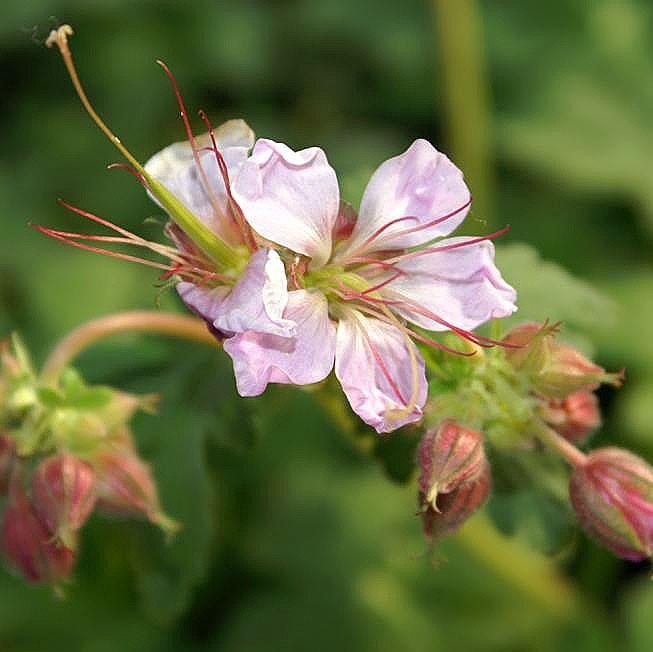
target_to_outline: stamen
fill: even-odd
[[[389,264],[394,264],[425,255],[440,253],[470,246],[485,241],[495,240],[509,231],[512,227],[508,225],[503,228],[490,234],[447,245],[429,247],[415,251],[402,254],[386,260]]]
[[[79,248],[83,250],[101,254],[120,259],[138,263],[155,268],[164,270],[168,270],[169,266],[158,263],[134,256],[87,245],[79,242],[60,234],[55,230],[40,226],[41,225],[32,224],[33,227],[42,233],[71,246]]]
[[[193,155],[194,160],[200,175],[201,181],[213,209],[218,218],[225,219],[225,216],[220,206],[214,191],[209,182],[199,156],[199,149],[189,121],[187,110],[177,82],[169,67],[161,59],[156,62],[162,67],[170,82],[180,111],[180,116],[184,126]],[[214,141],[212,135],[210,140]],[[219,160],[217,165],[221,166]]]
[[[373,286],[372,286],[361,292],[361,295],[367,295],[377,291],[382,288],[393,282],[402,276],[407,274],[401,270],[397,270],[395,274],[389,278]]]
[[[352,314],[356,319],[359,325],[360,331],[369,347],[376,362],[387,381],[400,402],[405,406],[408,404],[396,382],[392,377],[376,347],[369,336],[367,332],[361,316],[357,315],[355,310],[353,310]]]
[[[56,46],[60,52],[76,92],[84,108],[93,121],[124,157],[146,181],[151,192],[171,216],[197,245],[216,263],[230,267],[239,265],[238,256],[193,214],[187,208],[179,199],[162,184],[152,177],[109,128],[95,110],[87,96],[79,78],[67,39],[74,33],[70,25],[64,25],[52,31],[45,43],[49,47]]]
[[[149,184],[143,175],[137,170],[133,167],[127,164],[114,163],[107,166],[107,169],[111,170],[114,169],[124,169],[133,175],[146,190],[150,190]]]
[[[133,244],[139,246],[144,246],[159,254],[172,259],[176,258],[189,261],[193,260],[200,265],[205,264],[204,260],[201,256],[188,252],[181,252],[174,248],[147,240],[113,223],[90,212],[70,204],[59,198],[58,203],[68,210],[108,228],[124,236],[129,241],[128,244]],[[109,236],[96,236],[100,239]]]
[[[244,216],[242,209],[233,196],[227,166],[225,161],[217,146],[214,133],[213,127],[206,113],[200,109],[199,115],[207,127],[212,146],[212,150],[216,158],[217,163],[222,176],[231,210],[231,215],[239,229],[245,243],[251,251],[256,251],[258,247],[251,229]]]
[[[450,219],[466,209],[471,205],[472,201],[471,194],[469,200],[464,204],[458,208],[443,216],[412,228],[397,232],[392,234],[392,238],[398,238],[425,230],[442,223]]]
[[[354,248],[350,253],[359,251],[363,250],[389,228],[394,225],[401,222],[409,220],[418,221],[417,217],[410,216],[407,216],[394,219],[382,226],[374,232],[365,240],[359,245]]]

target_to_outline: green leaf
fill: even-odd
[[[497,246],[497,261],[505,278],[517,289],[517,299],[518,311],[504,322],[504,328],[509,328],[512,324],[528,321],[542,322],[548,319],[553,322],[563,321],[562,339],[569,340],[586,350],[592,348],[586,335],[610,329],[616,321],[616,310],[613,301],[587,282],[576,277],[554,262],[543,260],[531,245],[520,243]]]

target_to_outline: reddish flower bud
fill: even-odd
[[[13,467],[16,457],[16,449],[15,440],[11,437],[7,435],[0,435],[0,494],[4,495],[7,491]]]
[[[440,493],[437,497],[435,505],[422,493],[420,493],[420,502],[424,534],[431,541],[435,541],[452,534],[459,529],[470,516],[486,502],[491,490],[491,476],[489,466],[486,462],[476,479],[458,485],[450,493]]]
[[[529,322],[515,327],[509,331],[503,339],[504,343],[508,345],[504,350],[507,359],[515,369],[537,374],[544,366],[549,355],[549,350],[554,340],[553,335],[557,330],[557,325],[542,324],[534,322]]]
[[[550,398],[561,399],[581,389],[593,390],[602,383],[609,383],[619,387],[623,380],[623,372],[614,374],[608,373],[601,367],[595,364],[574,348],[568,345],[555,342],[551,345],[549,355],[543,368],[533,378],[534,389],[539,393]]]
[[[585,464],[575,468],[570,481],[570,496],[572,504],[580,523],[589,535],[608,548],[616,555],[632,561],[638,561],[651,557],[653,550],[653,468],[639,457],[625,450],[610,447],[596,450],[589,454]]]
[[[67,453],[61,453],[42,460],[36,468],[32,480],[32,500],[36,511],[48,531],[67,547],[74,548],[75,534],[87,520],[93,511],[96,499],[94,471],[89,464]]]
[[[579,390],[562,399],[543,399],[540,409],[543,418],[559,433],[572,443],[579,444],[583,442],[591,432],[601,426],[601,416],[597,397],[592,391],[584,390]]]
[[[422,438],[418,454],[418,463],[420,468],[419,487],[427,502],[435,507],[438,494],[449,493],[462,484],[476,479],[482,472],[486,464],[482,435],[475,431],[464,428],[451,420],[447,420],[436,429],[429,430]]]
[[[593,390],[602,383],[608,383],[618,386],[623,382],[623,371],[615,374],[606,372],[603,368],[595,364],[571,346],[557,342],[554,337],[558,326],[531,322],[512,329],[502,341],[512,346],[505,349],[506,358],[514,368],[530,375],[534,391],[548,398],[562,399],[573,393],[582,389]]]
[[[161,527],[167,532],[172,533],[178,529],[178,524],[163,513],[159,503],[157,488],[148,465],[143,462],[132,451],[107,452],[98,457],[95,466],[99,506],[107,511],[121,515],[139,517],[144,516]]]
[[[7,559],[22,575],[26,581],[34,584],[56,582],[69,576],[74,565],[75,557],[73,550],[54,540],[51,534],[39,518],[19,483],[13,482],[10,491],[10,498],[4,514],[1,533],[2,547]]]

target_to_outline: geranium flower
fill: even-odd
[[[148,265],[164,271],[163,277],[182,279],[177,288],[188,305],[206,319],[210,327],[226,336],[252,329],[257,332],[288,336],[294,334],[294,325],[282,317],[287,301],[287,282],[283,263],[275,249],[260,247],[231,192],[231,179],[245,161],[254,141],[253,131],[241,120],[229,121],[214,131],[206,115],[200,112],[209,132],[198,139],[193,135],[183,100],[175,79],[165,64],[159,62],[170,79],[189,142],[173,144],[153,157],[144,167],[105,124],[90,103],[78,77],[68,43],[73,29],[65,25],[51,32],[46,44],[59,48],[75,88],[88,114],[130,164],[114,166],[127,168],[142,184],[151,196],[167,213],[171,221],[166,230],[176,246],[172,247],[149,241],[89,212],[61,202],[68,209],[114,231],[115,235],[88,235],[40,227],[36,227],[48,235],[77,247]],[[170,260],[168,264],[91,245],[88,241],[131,245],[149,250]],[[208,301],[210,310],[203,310]]]
[[[472,200],[459,168],[424,139],[415,141],[406,152],[381,164],[365,189],[358,216],[340,201],[337,178],[322,149],[314,147],[295,152],[285,145],[261,138],[234,178],[232,193],[249,224],[260,236],[287,249],[286,257],[293,256],[291,268],[293,287],[282,317],[297,324],[295,336],[249,331],[233,336],[223,346],[233,360],[239,394],[249,396],[261,394],[269,382],[307,384],[323,380],[333,367],[353,410],[380,434],[420,419],[427,394],[424,361],[412,338],[446,349],[420,331],[452,331],[477,344],[487,345],[490,341],[470,331],[488,320],[509,315],[515,310],[515,290],[503,280],[494,263],[493,235],[478,238],[462,237],[433,240],[448,235],[464,220]]]

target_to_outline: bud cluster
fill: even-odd
[[[484,452],[484,444],[508,450],[516,459],[520,454],[538,452],[534,437],[561,456],[572,468],[569,484],[570,501],[580,524],[590,536],[620,557],[634,561],[650,558],[653,553],[653,467],[633,453],[616,448],[602,448],[586,454],[577,449],[602,422],[595,390],[604,383],[620,386],[624,373],[609,373],[571,346],[556,340],[557,325],[527,323],[512,329],[503,339],[504,346],[485,352],[478,350],[473,365],[438,361],[438,373],[446,379],[452,389],[439,395],[428,408],[427,421],[437,426],[425,432],[419,447],[417,462],[419,470],[419,505],[426,537],[433,542],[454,532],[488,499],[491,482],[489,465]]]
[[[171,534],[178,525],[162,512],[155,482],[148,466],[139,458],[127,423],[138,409],[152,410],[155,396],[139,397],[106,387],[89,387],[72,369],[65,372],[56,388],[41,385],[21,344],[15,339],[12,351],[6,343],[0,350],[0,493],[5,502],[0,531],[0,544],[8,562],[30,583],[59,583],[71,574],[77,553],[79,532],[96,508],[121,516],[146,518]]]
[[[601,417],[595,391],[603,382],[619,387],[623,380],[623,373],[609,373],[571,346],[556,340],[557,327],[530,322],[519,326],[511,330],[504,339],[504,343],[512,347],[505,350],[506,358],[516,371],[526,376],[530,384],[532,394],[537,402],[539,417],[565,438],[575,444],[583,443],[592,431],[601,426]]]

